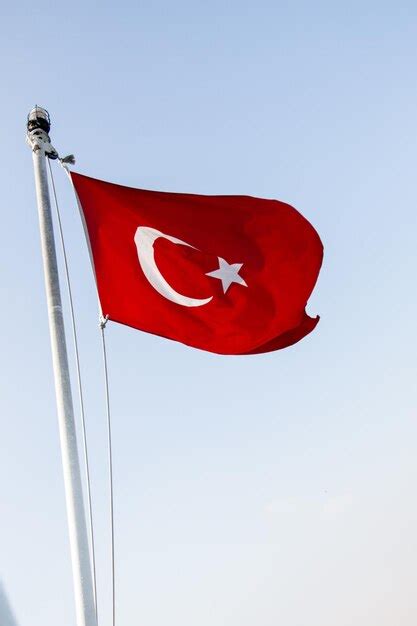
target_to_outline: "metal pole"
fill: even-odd
[[[73,407],[59,280],[45,158],[58,158],[57,153],[51,144],[49,136],[50,122],[48,112],[36,106],[28,115],[27,140],[32,149],[44,271],[55,384],[66,501],[75,597],[77,626],[97,626],[96,612],[87,527],[86,522]]]

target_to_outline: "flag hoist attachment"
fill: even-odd
[[[65,489],[75,597],[77,626],[97,626],[97,616],[87,526],[85,512],[72,397],[59,278],[46,165],[46,159],[58,159],[59,155],[51,143],[49,135],[50,127],[50,117],[46,110],[36,106],[29,114],[27,124],[27,141],[32,150],[43,262],[50,332],[54,375]]]

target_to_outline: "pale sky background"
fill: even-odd
[[[260,356],[233,358],[208,354],[114,324],[107,328],[114,438],[118,626],[416,626],[417,613],[416,228],[417,5],[413,2],[267,2],[224,1],[198,2],[38,2],[6,3],[2,10],[0,49],[3,119],[1,156],[0,343],[0,492],[1,496],[0,577],[19,626],[73,626],[75,622],[64,496],[31,157],[25,142],[26,114],[36,102],[52,114],[52,140],[61,153],[75,153],[78,172],[119,183],[144,188],[199,193],[246,194],[277,198],[294,205],[315,225],[325,245],[325,263],[308,311],[322,316],[316,331],[291,349]],[[74,198],[63,172],[55,167],[74,286],[91,445],[102,626],[110,626],[105,428],[104,403],[94,283]]]

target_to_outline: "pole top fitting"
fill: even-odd
[[[50,159],[57,159],[59,156],[56,150],[51,144],[49,132],[51,126],[49,113],[43,108],[36,105],[30,112],[27,119],[27,142],[35,154],[39,151]]]
[[[27,128],[30,133],[33,130],[38,128],[43,130],[48,134],[51,126],[49,112],[45,109],[36,105],[30,112],[27,119]]]

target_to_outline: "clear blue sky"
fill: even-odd
[[[107,327],[113,411],[119,625],[177,626],[414,626],[417,620],[416,569],[417,556],[416,271],[416,115],[417,9],[414,2],[196,2],[39,2],[6,3],[0,28],[0,58],[3,106],[0,283],[1,556],[0,576],[20,626],[74,626],[74,608],[60,457],[31,157],[24,140],[26,115],[35,102],[49,109],[53,122],[52,139],[61,153],[75,152],[78,172],[132,186],[199,193],[239,193],[279,198],[296,206],[315,225],[325,245],[325,263],[308,311],[322,320],[314,333],[289,350],[256,357],[228,358],[203,353],[114,324]],[[83,235],[67,179],[55,168],[73,277],[85,377],[98,539],[101,626],[109,626],[108,538],[104,407],[94,285]]]

